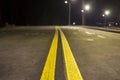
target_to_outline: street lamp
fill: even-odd
[[[102,15],[105,19],[104,26],[107,26],[107,19],[106,21],[107,16],[111,15],[110,14],[110,11],[109,10],[105,10],[103,15]]]
[[[84,5],[85,1],[83,0],[82,1],[82,11],[81,9],[82,15],[82,25],[85,25],[85,18],[84,9]]]
[[[102,16],[105,17],[104,13]]]
[[[107,9],[105,12],[105,16],[106,14],[108,16],[110,13],[109,9],[108,11]]]
[[[68,1],[63,2],[66,4],[68,4]]]
[[[71,25],[71,2],[75,1],[77,0],[67,0],[69,1],[66,0],[64,3],[69,5],[69,10],[68,21],[68,25]]]
[[[87,4],[85,6],[85,11],[89,11],[90,10],[90,6],[91,5]]]
[[[88,4],[84,5],[84,2],[81,4],[83,4],[81,12],[82,12],[82,25],[85,25],[86,23],[86,12],[90,10],[90,5]],[[84,1],[84,0],[83,0],[83,1]]]
[[[68,25],[72,24],[71,23],[71,0],[68,1],[70,2],[66,1],[65,0],[65,4],[68,4],[69,6],[69,12],[68,15],[69,13],[68,18]]]

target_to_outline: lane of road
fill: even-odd
[[[119,80],[120,78],[120,59],[120,34],[113,33],[104,31],[95,30],[83,28],[76,27],[72,27],[70,28],[63,28],[63,32],[64,32],[67,38],[74,56],[84,79],[85,80]]]
[[[67,80],[83,80],[82,76],[79,69],[78,68],[77,64],[74,58],[73,54],[71,50],[68,42],[64,34],[61,29],[59,29],[61,37],[62,45],[64,57],[64,62],[65,60],[64,64],[65,63],[66,72],[67,78]]]
[[[42,73],[43,67],[44,69],[44,64],[46,60],[46,58],[48,54],[49,49],[51,45],[51,44],[54,34],[55,31],[54,28],[48,28],[34,27],[30,28],[32,27],[27,28],[25,27],[21,28],[21,27],[18,29],[6,31],[0,31],[0,80],[34,80],[39,80]]]

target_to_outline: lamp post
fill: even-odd
[[[68,18],[68,25],[71,25],[71,0],[67,1],[64,1],[66,2],[64,3],[69,5],[69,9]]]
[[[84,0],[82,0],[82,11],[81,9],[82,15],[82,25],[85,25],[85,19],[84,8]]]
[[[67,24],[71,25],[71,0],[69,0],[69,23]]]
[[[65,2],[64,3],[69,5],[69,9],[68,16],[68,25],[71,25],[71,6],[72,2],[77,1],[75,0],[65,0]]]
[[[84,0],[83,0],[82,5],[82,11],[81,9],[82,15],[82,25],[85,25],[86,23],[86,12],[90,10],[90,5],[88,4],[85,5],[84,2]]]
[[[107,26],[107,16],[111,15],[110,14],[110,11],[109,10],[105,10],[103,15],[102,15],[104,18],[105,19],[104,26]]]

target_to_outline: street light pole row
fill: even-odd
[[[81,9],[82,15],[82,25],[85,25],[86,23],[86,12],[90,10],[90,5],[86,4],[88,5],[85,5],[85,1],[83,0],[82,1],[82,11]],[[68,18],[68,25],[71,25],[71,7],[72,1],[75,1],[73,0],[65,0],[65,4],[68,4],[69,6],[69,11],[68,15],[69,13]],[[104,14],[102,15],[105,19],[105,23],[104,23],[106,27],[107,23],[106,19],[107,17],[110,13],[110,11],[109,10],[105,10]]]
[[[86,12],[90,10],[90,5],[86,4],[88,5],[85,5],[85,1],[83,0],[82,1],[82,11],[81,9],[82,15],[82,25],[85,25],[86,23]],[[73,0],[65,0],[65,4],[68,4],[69,6],[69,12],[68,15],[69,13],[68,18],[68,25],[71,25],[71,1],[75,1]],[[109,10],[105,10],[104,14],[102,15],[105,19],[105,27],[106,25],[106,18],[110,13],[110,11]]]
[[[87,23],[85,21],[86,17],[85,19],[86,15],[85,16],[86,12],[87,11],[90,9],[90,5],[85,5],[85,4],[84,0],[82,0],[82,11],[81,9],[82,15],[82,25],[85,25]],[[71,0],[67,0],[69,1],[66,0],[65,3],[66,4],[70,5],[69,6],[69,12],[68,15],[69,13],[68,18],[68,25],[71,25]],[[72,0],[73,1],[75,0]]]

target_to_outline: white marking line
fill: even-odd
[[[97,35],[97,37],[102,38],[106,38],[106,37],[101,35]]]
[[[85,33],[90,35],[94,35],[95,33],[90,32],[86,31]]]
[[[69,27],[74,30],[80,29],[77,27]]]
[[[87,39],[87,41],[94,41],[94,39]]]

